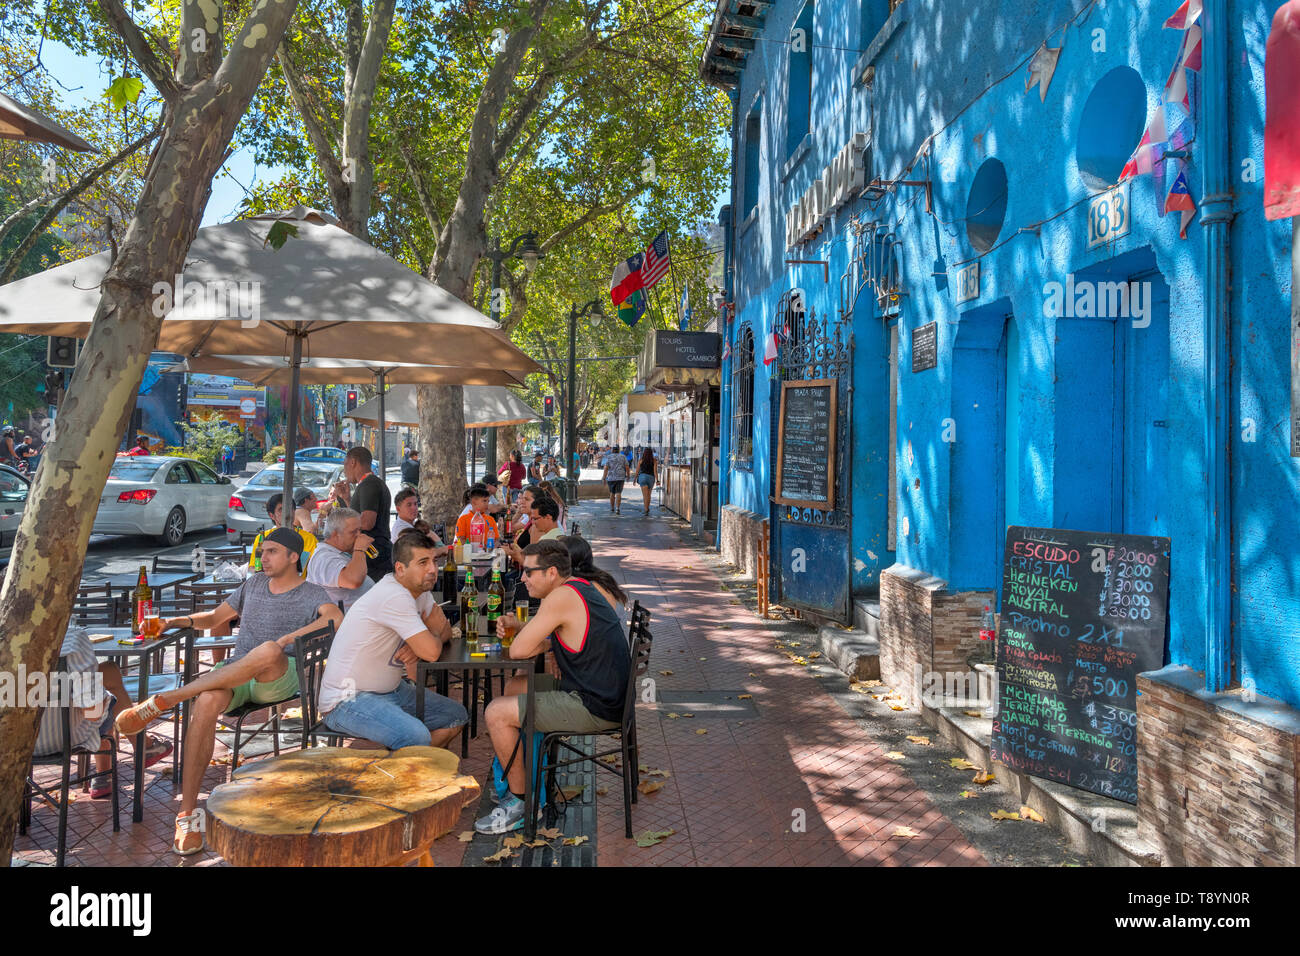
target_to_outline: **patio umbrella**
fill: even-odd
[[[498,386],[477,387],[467,385],[463,390],[465,428],[479,428],[515,425],[541,420],[541,416],[507,388]],[[385,423],[413,427],[419,426],[419,419],[414,388],[410,386],[396,385],[386,393],[386,409],[380,409],[380,399],[376,397],[358,405],[348,416],[358,421],[375,422],[382,428]]]
[[[77,151],[88,152],[97,152],[96,148],[52,119],[0,92],[0,138],[48,143]]]
[[[503,371],[519,377],[542,368],[516,347],[491,319],[410,269],[343,230],[318,211],[301,208],[202,228],[190,248],[182,276],[157,278],[158,308],[168,310],[155,349],[197,359],[205,355],[288,356],[291,381],[285,476],[285,499],[290,500],[298,415],[298,387],[305,354],[386,363],[398,357],[409,363]],[[109,252],[103,252],[0,286],[0,331],[86,337],[100,298],[99,285],[109,265]],[[272,228],[282,221],[295,233],[277,250],[270,244]]]
[[[373,401],[379,405],[379,454],[381,463],[385,461],[386,444],[383,408],[388,384],[394,382],[413,384],[460,384],[468,387],[522,385],[526,377],[523,373],[454,366],[430,366],[406,364],[383,365],[346,359],[316,359],[300,367],[297,381],[302,384],[356,384],[369,377],[374,379],[379,395]],[[292,384],[293,369],[284,357],[240,356],[207,356],[185,362],[185,370],[234,375],[259,385]],[[414,394],[412,390],[412,405],[414,409]]]

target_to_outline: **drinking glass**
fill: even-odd
[[[515,602],[515,611],[521,627],[528,622],[530,611],[530,603],[525,600]]]

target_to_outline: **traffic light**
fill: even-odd
[[[548,395],[544,397],[544,408],[543,413],[545,418],[549,418],[553,417],[553,409],[554,401],[553,396]]]
[[[348,390],[346,394],[346,407],[347,411],[352,411],[357,407],[358,392],[355,390]]]
[[[57,336],[49,336],[47,346],[47,357],[46,364],[53,367],[71,368],[75,367],[79,346],[79,340],[73,337]]]
[[[64,373],[60,370],[54,369],[47,372],[44,377],[45,394],[47,404],[51,406],[57,406],[59,401],[59,394],[64,385]]]

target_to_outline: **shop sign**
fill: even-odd
[[[869,133],[856,133],[824,170],[820,178],[814,181],[796,203],[791,206],[786,216],[785,231],[787,249],[791,248],[806,240],[826,223],[832,214],[859,193],[865,184],[866,176],[865,154],[868,148]]]

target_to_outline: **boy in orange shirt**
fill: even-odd
[[[479,547],[484,546],[484,537],[490,537],[499,541],[500,537],[496,521],[487,511],[491,499],[487,489],[477,484],[471,491],[470,497],[469,510],[461,515],[457,522],[457,535],[464,541],[472,541]]]

